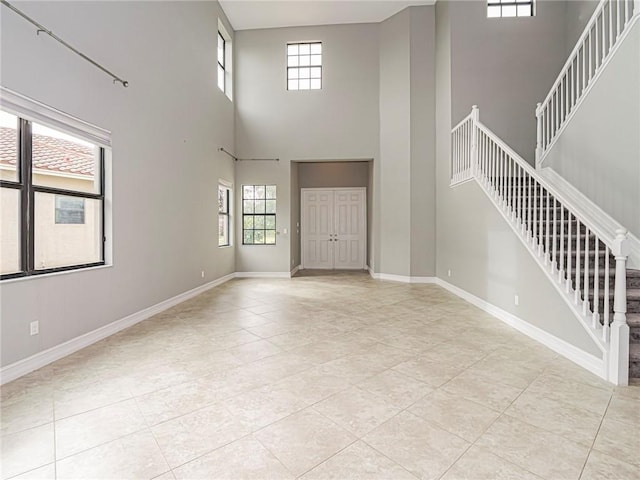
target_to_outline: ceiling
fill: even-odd
[[[219,1],[234,30],[241,30],[298,26],[356,23],[376,23],[382,21],[409,6],[416,5],[433,5],[436,0],[411,1],[397,0],[241,0],[221,0]]]

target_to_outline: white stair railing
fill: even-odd
[[[624,385],[628,384],[629,328],[626,322],[626,265],[628,253],[627,231],[621,228],[609,233],[578,215],[576,210],[562,194],[549,184],[522,158],[479,121],[479,110],[474,106],[471,113],[452,130],[451,186],[470,179],[476,180],[513,229],[548,276],[586,330],[602,351],[605,368],[602,375],[615,384]]]
[[[640,17],[640,0],[601,0],[568,59],[544,101],[536,107],[537,129],[536,164],[541,164],[546,155],[597,78],[610,58],[630,29],[634,20]]]

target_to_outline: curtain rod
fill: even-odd
[[[218,150],[224,152],[236,161],[278,161],[281,159],[277,158],[245,158],[247,159],[239,158],[237,157],[222,147],[219,147]]]
[[[113,83],[119,82],[124,87],[128,87],[128,82],[115,75],[104,67],[86,55],[76,49],[39,23],[5,0],[0,0],[0,3],[8,8],[38,28],[36,34],[45,33],[79,56],[104,72],[113,78]]]

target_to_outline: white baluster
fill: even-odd
[[[593,328],[600,328],[599,301],[599,238],[595,237],[595,249],[596,261],[594,267],[594,275],[593,296],[594,300],[593,303],[593,307],[592,324]]]
[[[613,322],[610,329],[610,359],[609,380],[618,385],[628,385],[629,335],[629,327],[626,322],[627,295],[626,292],[626,265],[628,253],[627,232],[624,230],[616,230],[616,237],[612,249],[616,261],[615,270],[614,305],[614,311]]]
[[[565,237],[564,216],[565,208],[561,205],[560,218],[560,250],[558,270],[558,280],[561,284],[564,272],[564,266],[565,262],[564,253],[564,241]]]
[[[553,199],[553,224],[552,247],[552,257],[551,272],[554,273],[557,271],[558,262],[557,255],[557,206],[555,196]]]
[[[582,309],[583,315],[587,315],[588,311],[589,299],[589,268],[589,243],[588,238],[589,234],[589,230],[585,225],[585,233],[584,256],[584,272],[583,289],[584,293]]]
[[[536,111],[537,125],[537,139],[535,155],[536,161],[537,163],[541,160],[543,152],[542,139],[542,108],[541,103],[537,103]]]
[[[565,291],[568,293],[570,292],[572,281],[572,215],[570,211],[567,211],[568,215],[568,232],[567,236],[568,240],[567,247],[567,263]],[[579,234],[580,233],[576,232],[576,238],[579,242]]]
[[[581,255],[581,245],[580,241],[579,236],[581,229],[581,225],[580,221],[576,221],[576,233],[578,237],[576,241],[576,258],[575,262],[576,268],[576,286],[574,298],[574,302],[577,307],[579,305],[581,288],[580,289],[581,281],[580,269]]]
[[[589,73],[588,77],[589,81],[591,80],[593,73],[593,55],[592,36],[593,30],[590,30],[588,36],[589,58]]]
[[[609,258],[611,253],[609,247],[605,247],[605,257],[604,288],[604,302],[603,313],[604,317],[603,326],[603,333],[602,340],[607,343],[609,339],[610,311],[610,299],[609,301],[610,293],[610,260]]]
[[[549,261],[552,262],[552,251],[550,243],[550,227],[551,223],[550,216],[550,194],[548,190],[546,192],[546,240],[545,265],[547,265]]]

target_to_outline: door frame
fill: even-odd
[[[368,202],[367,193],[367,187],[335,187],[317,188],[300,188],[300,265],[300,269],[305,269],[305,254],[304,249],[306,237],[305,226],[307,222],[305,205],[306,207],[305,197],[303,193],[307,191],[333,191],[349,191],[358,190],[364,193],[362,209],[362,217],[360,220],[361,231],[363,232],[364,236],[361,249],[362,259],[362,264],[361,269],[366,269],[367,262],[368,242],[367,219],[367,206]],[[337,221],[334,214],[334,222]],[[335,268],[335,260],[334,265]]]

